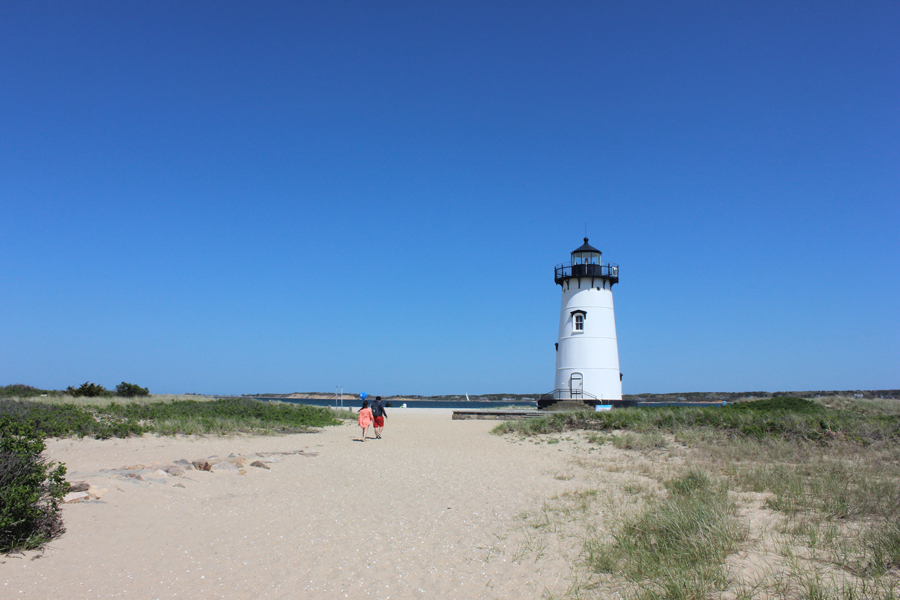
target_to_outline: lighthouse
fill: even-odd
[[[556,370],[553,400],[574,400],[593,405],[622,399],[622,391],[613,303],[612,286],[618,282],[619,265],[602,263],[602,253],[590,245],[586,236],[583,245],[571,252],[571,262],[555,266],[554,282],[562,287],[562,294],[556,360]]]

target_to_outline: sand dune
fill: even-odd
[[[67,464],[70,479],[110,490],[99,500],[64,506],[66,533],[43,552],[0,558],[0,587],[4,598],[439,598],[530,598],[565,589],[571,566],[556,552],[538,559],[514,560],[522,526],[520,514],[538,509],[543,500],[563,491],[572,484],[554,477],[568,458],[554,446],[513,443],[488,433],[496,421],[451,421],[451,410],[398,409],[391,411],[383,440],[356,441],[360,430],[351,423],[316,433],[274,437],[192,438],[145,437],[121,440],[49,440],[48,455]],[[103,470],[185,459],[300,450],[306,454],[284,455],[269,470],[247,467],[245,473],[188,471],[183,477],[117,478]]]

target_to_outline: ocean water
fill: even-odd
[[[510,406],[521,407],[537,408],[537,402],[520,402],[446,401],[407,400],[405,403],[408,408],[481,409],[502,409]],[[259,397],[260,400],[274,400],[291,403],[318,406],[341,407],[341,399],[292,399]],[[357,398],[350,398],[344,397],[343,408],[356,409],[362,407],[362,401]],[[402,410],[402,402],[390,401],[393,405],[388,409]]]

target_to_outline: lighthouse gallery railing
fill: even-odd
[[[619,274],[619,267],[615,264],[606,264],[602,265],[590,264],[560,264],[555,267],[555,281],[558,283],[562,280],[569,278],[589,277],[594,278],[603,278],[611,280],[614,284],[618,282]]]

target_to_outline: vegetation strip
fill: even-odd
[[[0,422],[5,420],[26,424],[45,437],[88,437],[105,438],[156,433],[161,435],[192,434],[196,435],[245,433],[264,434],[308,432],[313,428],[339,424],[335,413],[327,408],[267,402],[246,398],[224,398],[210,401],[184,401],[143,403],[129,402],[121,404],[112,402],[105,406],[42,403],[25,400],[0,400]]]
[[[542,419],[505,423],[496,429],[495,433],[517,433],[525,435],[562,432],[573,430],[629,430],[639,432],[661,431],[671,433],[690,428],[707,428],[731,435],[758,437],[788,437],[814,441],[847,440],[865,444],[881,441],[900,439],[900,416],[875,414],[846,410],[830,410],[813,401],[797,398],[774,398],[719,407],[696,407],[626,408],[603,412],[554,413]]]
[[[553,414],[538,420],[504,423],[493,430],[551,443],[571,439],[570,432],[581,431],[590,448],[605,445],[630,453],[619,462],[608,463],[608,453],[591,467],[620,477],[624,466],[642,484],[626,483],[620,487],[634,503],[635,511],[602,503],[614,490],[603,487],[569,491],[549,505],[581,519],[584,539],[581,564],[567,598],[591,597],[599,589],[615,590],[621,597],[642,599],[787,598],[818,600],[861,598],[897,600],[900,589],[900,402],[829,398],[817,402],[795,398],[774,398],[715,408],[634,408],[602,413]],[[749,522],[737,516],[734,500],[749,494],[765,521],[750,533]],[[759,556],[755,571],[740,571],[748,556]],[[570,512],[573,498],[581,509]],[[678,475],[662,477],[673,468]],[[668,456],[685,457],[669,463]]]

